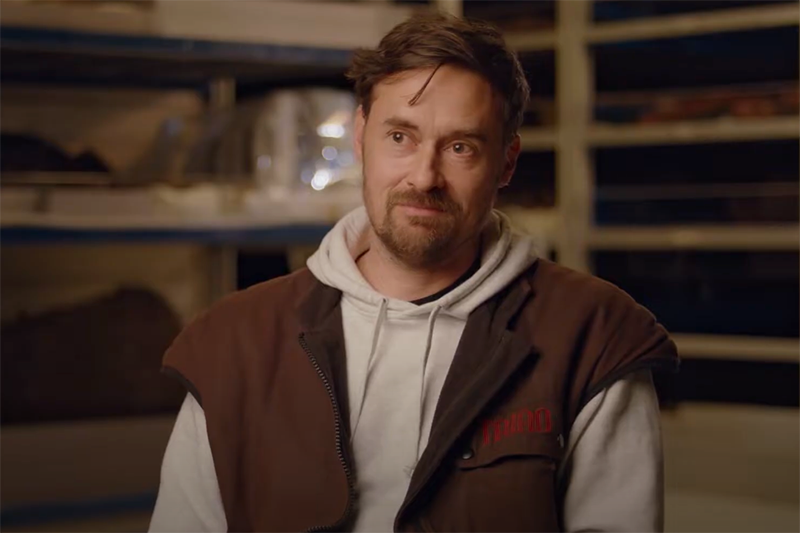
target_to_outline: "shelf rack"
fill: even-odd
[[[596,227],[594,221],[595,186],[592,151],[597,148],[800,139],[800,121],[797,116],[744,119],[722,119],[641,125],[610,125],[593,123],[594,79],[593,46],[641,41],[798,26],[800,22],[800,3],[775,4],[609,22],[591,22],[592,1],[558,1],[555,30],[531,34],[516,31],[506,34],[509,44],[520,52],[557,51],[556,80],[559,124],[552,129],[525,128],[521,133],[523,150],[555,150],[557,163],[557,206],[552,216],[558,221],[551,224],[561,263],[583,271],[591,271],[590,253],[596,250],[692,250],[797,251],[800,247],[800,231],[798,224],[724,225],[614,226]],[[800,340],[725,336],[675,334],[682,357],[718,358],[797,362],[800,358]]]
[[[520,52],[557,51],[556,78],[559,125],[552,128],[524,128],[521,134],[523,150],[556,152],[558,205],[548,242],[557,243],[560,262],[588,272],[592,250],[677,249],[800,250],[800,224],[764,226],[595,227],[593,212],[594,188],[592,153],[594,148],[783,139],[800,139],[800,116],[751,119],[724,119],[696,122],[621,126],[594,124],[591,117],[594,94],[592,49],[593,45],[800,25],[800,2],[603,23],[591,22],[592,0],[558,0],[558,22],[553,30],[507,32],[508,43]],[[222,78],[252,75],[253,67],[271,78],[343,70],[354,47],[374,45],[384,32],[416,8],[383,2],[328,2],[177,0],[159,0],[154,10],[102,11],[82,5],[5,3],[0,11],[0,55],[27,52],[75,55],[92,60],[102,57],[143,60],[158,71],[172,71],[176,60],[206,69],[212,62]],[[295,239],[313,243],[330,223],[329,219],[317,224],[278,227],[254,223],[248,228],[163,228],[163,232],[151,229],[56,228],[45,225],[4,226],[0,238],[8,242],[60,240],[101,240],[179,239],[216,244],[250,242],[263,239],[278,244]],[[460,0],[438,0],[439,7],[459,14],[464,11]],[[292,31],[286,20],[304,21],[306,32]],[[338,31],[345,25],[353,31]]]
[[[234,105],[236,81],[261,82],[297,81],[321,76],[342,75],[355,48],[376,45],[384,33],[411,14],[412,8],[392,4],[361,3],[239,2],[188,1],[184,2],[155,2],[151,8],[135,8],[122,12],[62,4],[4,2],[0,36],[4,81],[31,82],[31,75],[41,79],[41,70],[49,70],[42,82],[65,82],[100,86],[134,84],[197,88],[209,93],[209,105],[218,109]],[[178,214],[166,217],[161,228],[150,215],[128,217],[129,226],[114,222],[105,227],[91,213],[72,216],[29,208],[18,211],[6,208],[0,218],[0,234],[5,244],[61,242],[149,241],[180,240],[218,245],[260,242],[282,246],[293,242],[314,243],[331,224],[331,212],[342,214],[335,199],[328,205],[321,205],[310,219],[294,225],[254,216],[223,217],[214,228],[209,226],[207,215],[196,219]],[[303,21],[306,31],[298,32],[286,20]],[[351,29],[345,33],[339,29],[344,25]]]
[[[625,249],[796,250],[800,247],[797,225],[594,227],[594,185],[592,149],[610,147],[767,140],[800,138],[800,128],[797,116],[756,119],[725,119],[667,124],[613,126],[592,122],[594,91],[592,49],[594,45],[798,26],[800,4],[794,3],[714,10],[710,12],[655,17],[617,22],[590,22],[591,1],[560,1],[554,30],[507,33],[508,44],[520,52],[557,51],[556,74],[558,127],[522,129],[523,150],[556,152],[558,209],[548,215],[548,240],[558,246],[559,261],[571,267],[589,272],[591,250]],[[413,10],[387,3],[316,4],[268,2],[274,16],[254,18],[250,7],[231,16],[230,3],[192,2],[192,9],[201,8],[194,27],[183,22],[181,2],[159,2],[161,11],[120,14],[55,5],[35,5],[13,2],[4,4],[0,42],[5,66],[33,55],[72,65],[80,63],[88,74],[105,59],[120,63],[122,71],[145,67],[147,73],[163,74],[167,82],[176,81],[170,75],[178,60],[193,67],[177,76],[178,81],[197,81],[207,69],[225,79],[252,79],[255,71],[270,79],[296,79],[324,72],[342,71],[354,47],[374,45],[384,32]],[[184,239],[222,244],[264,239],[278,244],[295,239],[314,241],[331,222],[326,220],[296,227],[258,224],[233,228],[140,229],[55,227],[34,216],[28,223],[11,225],[2,217],[2,236],[6,243],[45,242],[49,240]],[[310,31],[290,32],[279,23],[282,16],[307,21]],[[463,11],[460,0],[437,0],[438,7],[460,15]],[[339,20],[346,20],[352,32],[331,31]],[[225,9],[225,17],[237,23],[219,27],[219,9]],[[528,224],[523,213],[514,215]]]

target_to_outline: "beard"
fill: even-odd
[[[463,220],[463,211],[460,205],[449,197],[444,190],[438,189],[425,193],[410,189],[392,192],[387,199],[384,219],[378,224],[373,223],[373,229],[383,245],[396,259],[409,266],[419,268],[428,267],[441,263],[458,246],[459,230]],[[427,216],[411,216],[401,213],[397,208],[402,205],[439,210],[439,214]]]

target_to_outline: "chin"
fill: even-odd
[[[437,232],[435,228],[426,227],[422,224],[414,225],[406,223],[403,227],[393,226],[390,231],[378,234],[386,249],[399,260],[405,264],[415,267],[426,267],[441,263],[449,254],[456,237],[451,233],[445,234]]]

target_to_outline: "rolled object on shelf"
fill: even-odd
[[[2,424],[68,420],[96,417],[144,415],[177,410],[185,392],[180,386],[160,374],[161,357],[181,328],[180,318],[160,296],[147,290],[135,288],[124,288],[105,297],[35,316],[23,316],[2,325]]]
[[[598,94],[595,105],[595,120],[599,122],[624,123],[663,123],[677,121],[698,120],[725,117],[748,118],[796,115],[800,112],[800,91],[796,82],[776,83],[718,87],[657,92],[618,93]]]

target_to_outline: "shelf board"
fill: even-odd
[[[194,229],[164,227],[143,229],[121,228],[78,228],[35,226],[0,227],[0,238],[5,246],[22,244],[113,243],[191,243],[209,245],[238,245],[281,246],[318,244],[333,225],[323,224],[291,224],[282,226]]]
[[[658,183],[652,184],[618,185],[597,187],[596,194],[597,199],[601,201],[626,201],[630,202],[643,201],[721,199],[748,198],[786,198],[798,196],[798,181],[788,182],[759,182],[756,177],[751,183],[706,183],[670,184]]]
[[[552,30],[532,30],[530,31],[511,31],[503,33],[505,40],[508,46],[517,52],[529,52],[553,50],[557,47],[556,33]]]
[[[284,1],[256,2],[230,2],[226,0],[197,0],[180,2],[155,2],[151,5],[123,10],[106,10],[70,2],[47,3],[41,2],[3,2],[2,26],[4,31],[10,28],[62,31],[83,35],[113,36],[123,38],[150,38],[154,49],[144,48],[143,53],[160,52],[158,45],[169,44],[171,40],[209,42],[219,44],[229,43],[322,49],[351,50],[365,46],[375,46],[386,32],[416,11],[411,7],[385,3],[305,2]],[[115,43],[110,41],[93,43],[95,53],[112,52]],[[55,45],[60,43],[41,41],[32,33],[26,43],[32,45]],[[346,23],[347,31],[340,31]]]
[[[377,44],[383,34],[414,11],[409,8],[384,4],[340,4],[301,2],[158,2],[151,8],[138,8],[121,13],[65,3],[45,4],[22,2],[3,2],[2,31],[0,35],[4,81],[81,83],[105,83],[181,85],[194,84],[216,77],[231,77],[252,82],[271,80],[301,80],[341,74],[347,67],[354,49]],[[287,20],[304,22],[304,31],[297,31],[294,24],[285,24]],[[341,32],[338,28],[346,22],[352,31]]]
[[[678,348],[681,358],[692,358],[738,360],[744,360],[770,362],[785,362],[796,363],[800,361],[800,338],[778,338],[743,336],[728,336],[685,334],[673,334],[672,337]]]
[[[753,30],[787,26],[797,26],[800,19],[800,4],[794,3],[783,5],[775,5],[719,10],[703,13],[673,15],[626,21],[598,23],[590,26],[587,32],[587,40],[593,44],[620,42],[626,41],[671,38],[704,34]]]
[[[210,185],[199,185],[183,189],[160,186],[121,189],[95,188],[60,188],[14,187],[3,190],[3,208],[0,212],[0,236],[5,244],[65,242],[192,242],[210,244],[264,244],[280,246],[288,244],[316,244],[340,217],[361,204],[361,189],[332,190],[321,193],[302,191],[294,193],[259,190],[232,189]]]
[[[557,134],[555,130],[550,128],[534,127],[525,127],[520,129],[521,145],[522,149],[528,151],[543,151],[555,149],[557,142]]]
[[[631,125],[618,125],[596,124],[590,128],[588,137],[591,145],[598,147],[676,144],[694,144],[718,142],[794,139],[800,138],[800,119],[796,116],[756,119],[742,119],[726,118],[713,120],[672,123],[665,124]]]
[[[637,227],[620,226],[598,227],[590,233],[589,244],[593,250],[671,250],[671,249],[767,251],[797,251],[800,247],[800,228],[794,224],[755,226],[717,225]]]

